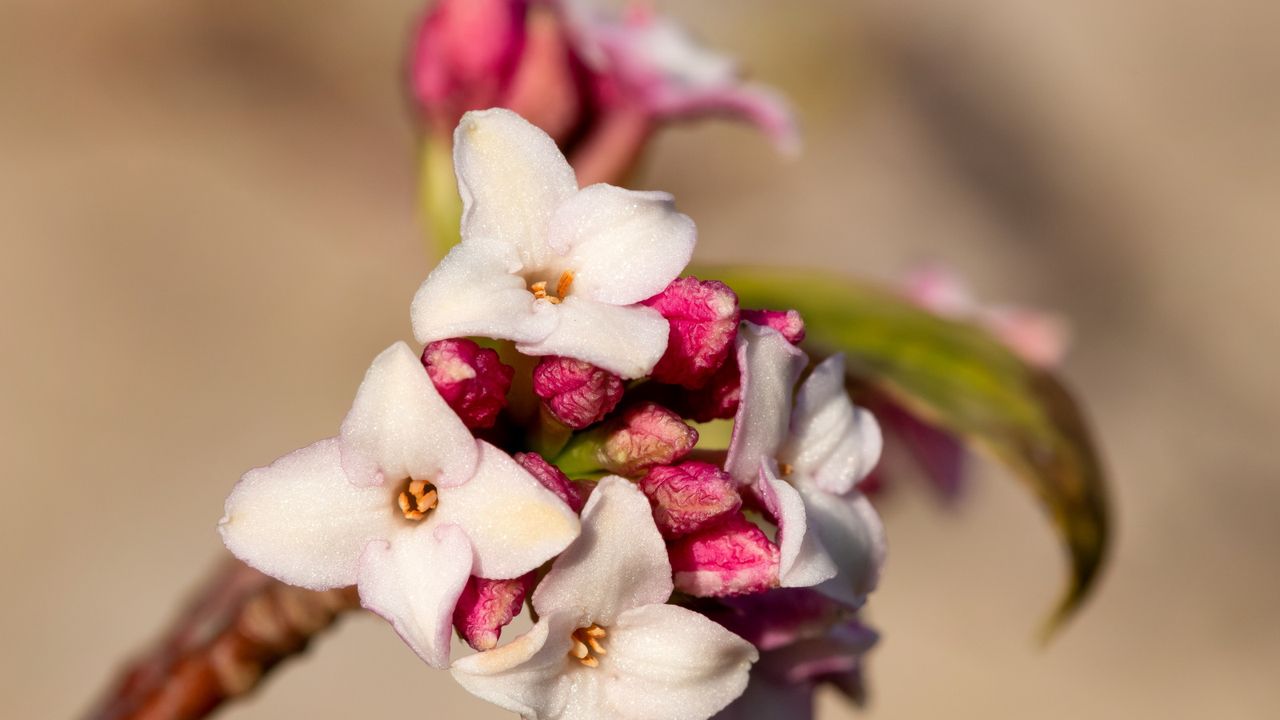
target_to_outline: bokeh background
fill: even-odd
[[[972,279],[981,298],[1056,308],[1071,319],[1077,339],[1064,373],[1088,406],[1113,477],[1118,534],[1113,563],[1095,599],[1052,647],[1039,649],[1033,635],[1063,581],[1059,551],[1033,501],[997,466],[979,465],[962,505],[947,510],[917,484],[902,485],[884,500],[892,559],[869,613],[885,638],[871,658],[872,718],[1274,718],[1280,662],[1280,479],[1277,475],[1280,228],[1280,51],[1276,5],[1262,2],[829,0],[793,3],[703,0],[661,4],[793,97],[808,133],[804,157],[784,163],[749,129],[713,123],[664,132],[639,183],[672,191],[701,227],[701,259],[818,265],[892,281],[921,261],[944,261]],[[0,4],[0,366],[4,597],[0,623],[0,717],[74,718],[101,689],[119,660],[148,643],[221,550],[214,529],[224,495],[243,470],[334,431],[371,356],[408,332],[407,301],[430,265],[414,210],[413,136],[397,71],[417,0],[369,2],[3,0]],[[225,718],[506,717],[422,666],[379,621],[355,617],[270,681],[257,699],[226,712]],[[856,717],[825,696],[822,718]]]

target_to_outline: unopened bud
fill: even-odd
[[[430,343],[423,351],[422,362],[438,392],[469,429],[492,428],[498,415],[506,405],[506,398],[515,370],[502,363],[494,350],[481,347],[469,339],[448,339]]]
[[[697,597],[722,597],[761,592],[778,584],[780,555],[778,547],[770,541],[763,531],[736,512],[709,528],[676,541],[669,546],[669,555],[674,574],[675,589]]]
[[[655,521],[664,538],[674,539],[704,528],[730,513],[738,511],[742,502],[732,477],[717,466],[705,462],[691,461],[677,465],[655,467],[637,484],[651,501]]]
[[[551,356],[542,359],[533,371],[533,390],[543,401],[546,407],[556,419],[575,429],[581,429],[599,421],[615,408],[622,396],[624,388],[620,377],[584,361],[565,357]]]
[[[718,281],[702,281],[692,277],[675,279],[662,293],[642,302],[661,313],[669,322],[669,337],[666,352],[652,371],[652,377],[657,381],[693,389],[702,387],[725,361],[733,347],[739,316],[737,295],[726,285]]]

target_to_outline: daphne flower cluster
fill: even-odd
[[[827,681],[858,697],[862,655],[875,639],[856,617],[884,562],[884,529],[858,486],[880,457],[878,423],[845,394],[842,357],[832,356],[812,366],[800,348],[804,320],[793,312],[741,309],[731,287],[683,276],[696,242],[695,226],[666,193],[638,192],[601,184],[582,187],[552,137],[509,110],[467,112],[455,130],[454,161],[463,204],[461,241],[424,280],[411,305],[412,325],[421,353],[398,341],[374,359],[337,434],[247,473],[229,496],[219,529],[228,548],[245,562],[288,583],[317,590],[356,584],[363,605],[385,618],[427,665],[448,669],[467,691],[528,718],[613,718],[679,720],[763,716],[764,708],[802,708],[816,684]],[[693,421],[733,420],[728,447],[703,441]],[[531,630],[511,640],[502,631],[529,604],[535,620]],[[451,658],[453,632],[478,653]]]

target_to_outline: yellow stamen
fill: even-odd
[[[556,295],[560,298],[564,298],[568,292],[574,280],[574,272],[566,270],[562,274],[557,284],[556,291]]]
[[[569,655],[585,666],[593,668],[600,666],[599,657],[607,654],[606,649],[600,641],[607,636],[606,630],[598,625],[592,624],[591,626],[575,629],[571,635],[572,643]]]
[[[430,482],[422,480],[409,480],[397,498],[397,504],[406,519],[415,521],[423,519],[428,513],[438,505],[438,491]]]
[[[546,300],[552,304],[560,304],[570,289],[574,279],[574,272],[566,270],[562,272],[555,289],[554,294],[548,292],[547,288],[548,282],[544,280],[529,284],[529,290],[537,300]]]

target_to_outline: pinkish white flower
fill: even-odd
[[[551,355],[542,359],[533,371],[533,389],[549,412],[558,420],[571,428],[581,429],[600,421],[617,406],[623,395],[624,387],[620,377],[584,361]]]
[[[666,348],[668,325],[658,312],[637,303],[662,291],[688,264],[697,238],[692,220],[674,209],[672,197],[667,193],[633,191],[602,184],[579,189],[573,171],[549,136],[512,112],[495,109],[465,114],[455,133],[454,160],[463,207],[460,243],[444,258],[419,289],[412,303],[413,330],[421,342],[471,335],[516,341],[519,351],[534,356],[559,355],[584,360],[628,379],[643,376],[658,362]]]
[[[388,619],[413,650],[434,667],[448,664],[450,622],[457,600],[471,574],[497,579],[518,578],[557,554],[575,538],[580,528],[576,514],[508,456],[486,442],[476,441],[438,393],[416,355],[402,342],[381,353],[370,366],[338,436],[288,454],[269,466],[249,471],[229,495],[219,529],[226,546],[243,561],[285,582],[316,590],[357,584],[363,605]]]
[[[706,720],[742,693],[757,652],[751,645],[705,617],[684,608],[665,604],[674,589],[664,544],[651,517],[648,501],[632,484],[620,477],[605,477],[583,511],[581,537],[557,559],[531,599],[539,620],[530,632],[507,645],[455,661],[452,674],[469,692],[531,720],[585,720],[592,717],[625,720]]]
[[[492,428],[501,410],[506,406],[506,395],[509,390],[514,373],[514,368],[502,363],[494,350],[481,347],[472,340],[455,338],[430,343],[423,350],[421,360],[437,391],[469,429]]]

